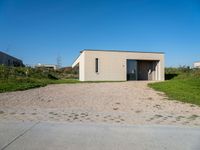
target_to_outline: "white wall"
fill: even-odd
[[[195,62],[194,64],[194,68],[200,68],[200,62]]]

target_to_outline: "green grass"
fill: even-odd
[[[184,102],[195,104],[200,106],[200,77],[183,76],[179,76],[179,77],[164,82],[150,83],[149,86],[154,89],[160,91],[164,92],[169,98],[169,99],[173,99],[178,100]]]
[[[26,90],[31,88],[35,88],[45,86],[49,84],[67,84],[78,83],[80,82],[76,79],[74,78],[77,78],[77,74],[75,70],[73,70],[66,72],[67,71],[61,69],[59,70],[54,70],[43,68],[20,67],[16,67],[0,65],[0,92],[14,91],[21,90]]]
[[[80,82],[76,79],[62,79],[58,80],[42,79],[27,78],[23,78],[21,79],[15,79],[3,80],[5,81],[0,80],[0,93],[4,92],[13,91],[25,90],[33,88],[41,87],[45,86],[49,84],[69,84],[78,83]]]
[[[84,83],[94,83],[111,82],[124,82],[122,81],[88,81],[82,82],[77,79],[62,79],[54,80],[46,78],[41,79],[35,78],[31,78],[27,77],[29,78],[20,78],[4,80],[0,80],[0,93],[12,91],[20,91],[29,89],[34,88],[42,87],[51,84],[67,84]]]

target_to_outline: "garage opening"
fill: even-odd
[[[157,69],[158,71],[157,66],[159,61],[149,60],[127,60],[127,80],[157,80]]]

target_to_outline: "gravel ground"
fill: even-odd
[[[4,93],[0,93],[0,120],[43,121],[78,122],[101,122],[108,123],[129,124],[133,124],[137,125],[142,124],[152,124],[175,125],[200,126],[200,107],[191,104],[187,104],[173,100],[169,100],[164,94],[153,90],[146,86],[148,82],[142,81],[134,81],[132,82],[100,83],[91,83],[69,84],[50,85],[45,87],[23,91]]]

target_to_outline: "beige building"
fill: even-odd
[[[193,64],[194,68],[200,68],[200,62],[196,62]]]
[[[137,80],[152,80],[163,81],[164,79],[164,53],[154,52],[147,52],[129,51],[125,51],[103,50],[92,50],[86,49],[82,51],[81,51],[79,56],[72,65],[73,68],[76,67],[79,69],[79,80],[82,81],[116,81]]]
[[[48,69],[57,70],[58,68],[58,66],[57,65],[49,64],[42,64],[38,63],[40,64],[35,65],[35,68],[43,68]]]

